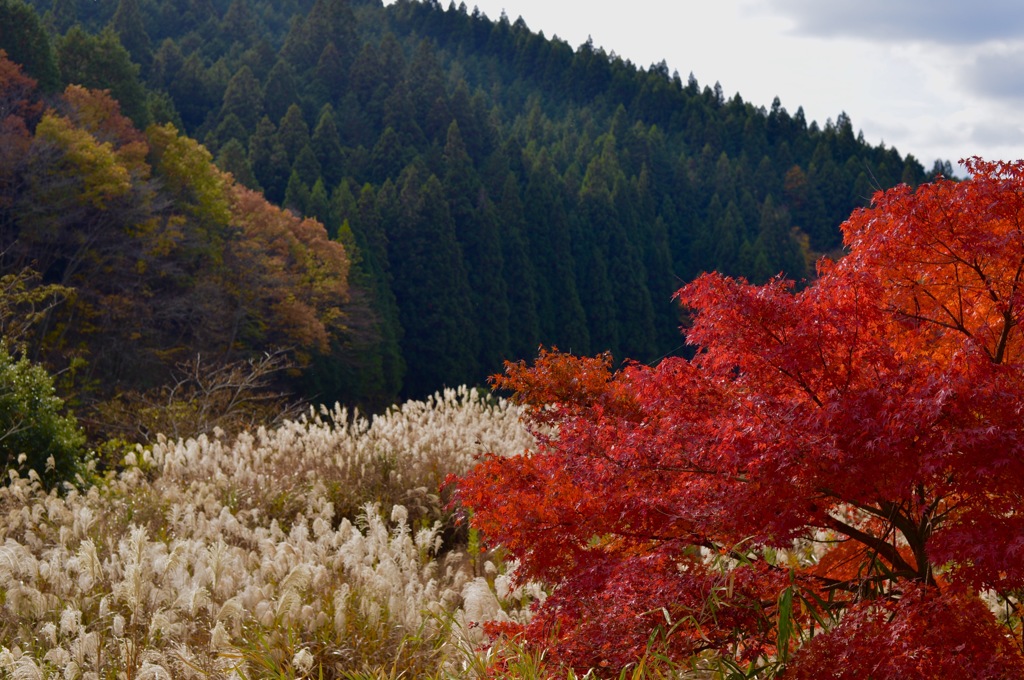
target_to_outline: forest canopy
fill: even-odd
[[[423,396],[444,385],[479,384],[505,360],[531,357],[540,343],[650,362],[679,351],[679,309],[670,297],[679,284],[711,270],[763,282],[781,272],[797,281],[814,276],[809,261],[841,247],[838,225],[876,191],[904,182],[913,187],[949,166],[938,163],[929,175],[915,158],[862,139],[845,113],[820,125],[774,101],[767,109],[670,71],[664,63],[643,68],[588,43],[575,47],[530,30],[522,20],[491,19],[462,5],[401,0],[385,7],[377,0],[175,0],[1,1],[0,43],[48,93],[73,85],[108,91],[136,127],[171,125],[201,145],[234,180],[297,215],[321,221],[331,239],[344,244],[351,258],[349,334],[315,353],[297,388],[306,396],[382,409],[400,396]],[[43,128],[58,137],[59,119],[49,116]],[[201,223],[204,206],[196,203],[189,218]],[[265,332],[243,323],[239,337]]]

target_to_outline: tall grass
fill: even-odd
[[[485,619],[526,619],[530,600],[544,595],[538,587],[513,588],[507,564],[481,556],[471,559],[453,533],[438,489],[447,473],[464,473],[481,453],[517,454],[532,444],[513,407],[462,388],[406,405],[369,420],[339,408],[317,411],[272,431],[261,429],[230,441],[216,435],[183,441],[165,440],[129,453],[121,469],[91,483],[45,493],[35,471],[23,477],[13,471],[0,496],[0,669],[6,677],[69,679],[435,677],[469,677],[481,668],[482,633],[476,624]]]

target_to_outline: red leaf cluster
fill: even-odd
[[[900,600],[879,602],[865,601],[852,606],[838,626],[808,643],[795,658],[787,676],[797,680],[859,680],[863,678],[899,678],[903,680],[927,680],[939,678],[1017,678],[1021,672],[1020,650],[1006,638],[1005,632],[978,598],[959,590],[938,591],[932,587],[908,586]]]
[[[512,459],[487,458],[458,484],[458,500],[473,510],[473,521],[490,541],[502,545],[521,563],[521,578],[539,579],[555,589],[525,632],[535,644],[552,645],[553,658],[579,668],[619,668],[639,657],[652,632],[662,627],[665,654],[684,661],[701,652],[784,665],[792,648],[795,668],[845,667],[852,649],[885,663],[860,665],[863,678],[925,677],[921,659],[958,677],[1003,677],[1024,674],[1018,617],[1002,625],[972,592],[990,590],[1011,610],[1024,589],[1024,342],[1020,325],[1024,318],[1024,163],[991,163],[967,160],[972,178],[882,192],[843,225],[848,254],[837,262],[822,261],[817,279],[802,289],[779,279],[762,286],[707,273],[677,293],[694,317],[686,338],[697,350],[693,360],[670,358],[653,367],[631,364],[612,372],[610,357],[582,358],[543,351],[533,366],[511,365],[494,383],[517,394],[540,438],[537,450]],[[779,605],[787,588],[800,596],[799,614]],[[731,581],[726,593],[708,585],[724,573]],[[694,614],[711,601],[716,614],[706,620]]]

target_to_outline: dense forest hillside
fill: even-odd
[[[81,357],[107,380],[133,386],[167,347],[211,347],[225,355],[278,345],[304,348],[294,385],[308,396],[377,408],[448,385],[480,382],[506,359],[533,356],[541,343],[584,354],[602,351],[649,362],[678,350],[680,317],[671,293],[702,271],[715,269],[761,282],[781,272],[797,280],[813,274],[813,257],[840,247],[838,224],[877,190],[903,182],[914,185],[949,167],[938,162],[930,174],[912,157],[862,139],[844,113],[820,126],[776,101],[767,110],[670,71],[665,62],[642,68],[587,43],[576,48],[503,16],[494,20],[461,6],[401,0],[384,8],[379,0],[36,0],[0,0],[0,46],[36,80],[41,94],[20,115],[25,129],[3,128],[29,155],[0,151],[0,212],[5,268],[37,266],[44,282],[77,288],[83,317],[73,333],[112,336],[102,357],[91,343]],[[273,280],[225,273],[273,255],[274,240],[245,240],[246,248],[226,247],[244,225],[292,219],[262,203],[245,186],[300,217],[316,218],[351,259],[344,305],[336,305],[338,331],[295,338],[295,321],[239,312],[271,295],[310,305],[311,280]],[[161,250],[162,235],[182,224],[188,259]],[[101,159],[125,172],[123,193],[110,200]],[[211,217],[199,184],[214,183],[224,215]],[[133,128],[99,95],[70,85],[109,90]],[[206,152],[227,175],[200,168]],[[77,198],[62,187],[77,176]],[[0,119],[12,113],[0,102]]]

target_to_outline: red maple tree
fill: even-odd
[[[458,483],[457,496],[485,537],[520,562],[519,578],[541,580],[553,591],[521,634],[558,664],[618,672],[651,648],[683,663],[731,665],[799,678],[1023,677],[1021,603],[1024,592],[1024,239],[1024,163],[992,163],[976,158],[965,162],[972,178],[880,192],[842,226],[848,254],[836,262],[822,261],[817,279],[801,289],[779,278],[761,286],[715,274],[704,275],[677,293],[693,316],[686,336],[696,356],[611,370],[611,360],[543,352],[532,366],[511,363],[494,384],[515,393],[538,437],[537,449],[514,458],[488,457]]]

